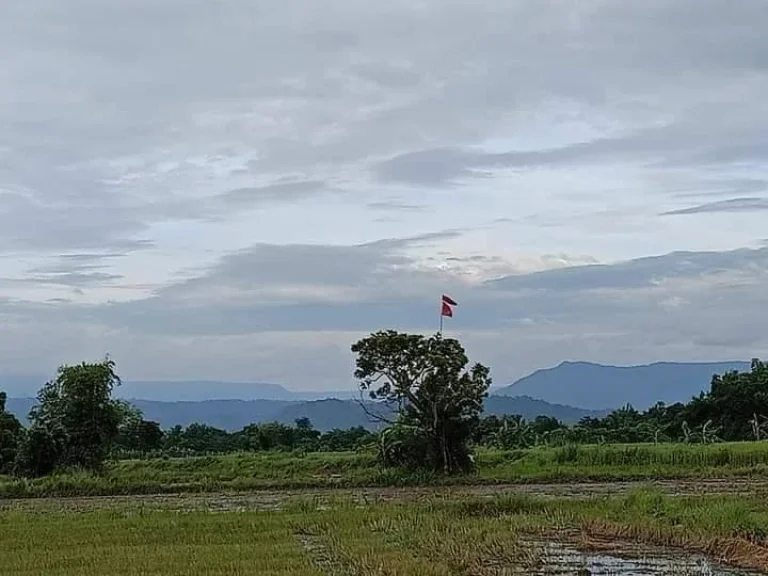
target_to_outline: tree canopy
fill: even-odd
[[[0,392],[0,474],[6,474],[12,471],[14,464],[18,446],[22,439],[23,435],[23,427],[17,418],[13,415],[6,412],[6,392]]]
[[[118,434],[124,407],[111,397],[114,387],[120,384],[114,362],[107,357],[103,362],[60,367],[55,379],[45,384],[37,396],[37,402],[30,414],[30,429],[21,451],[21,464],[32,475],[46,474],[59,467],[78,467],[88,469],[98,469],[103,464]]]
[[[141,411],[126,401],[112,398],[112,391],[121,383],[112,360],[60,367],[54,380],[45,384],[39,392],[26,429],[6,408],[6,394],[0,391],[0,473],[39,476],[70,467],[99,470],[107,458],[184,456],[243,451],[289,450],[305,451],[337,451],[377,449],[381,463],[450,473],[472,468],[471,448],[473,444],[504,449],[588,443],[655,443],[664,442],[709,443],[723,441],[768,441],[768,364],[754,359],[750,371],[713,374],[709,390],[685,402],[666,405],[661,402],[642,411],[628,405],[599,417],[586,417],[571,426],[545,415],[528,421],[515,414],[480,416],[491,380],[488,368],[478,364],[471,365],[460,342],[437,335],[429,337],[383,330],[353,343],[360,391],[376,402],[394,408],[395,417],[383,416],[387,428],[376,433],[360,427],[320,433],[307,418],[298,417],[293,425],[277,422],[254,423],[232,432],[199,423],[162,430],[158,423],[146,421]]]
[[[352,345],[351,350],[357,355],[354,375],[359,381],[361,390],[368,393],[371,399],[397,405],[399,409],[396,425],[401,444],[405,435],[410,436],[411,454],[415,451],[416,458],[407,458],[408,463],[416,462],[447,473],[468,469],[471,465],[468,446],[473,427],[479,419],[491,380],[489,368],[477,363],[466,369],[469,361],[464,349],[458,340],[444,338],[439,334],[429,337],[417,334],[407,334],[389,330],[374,333]]]

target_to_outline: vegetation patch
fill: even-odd
[[[755,359],[749,372],[713,375],[710,391],[685,404],[657,405],[641,413],[628,405],[600,419],[585,418],[573,427],[543,415],[528,423],[516,415],[482,417],[483,402],[491,382],[489,368],[470,363],[461,344],[456,339],[381,331],[353,344],[360,390],[381,410],[370,415],[384,426],[377,434],[360,428],[319,433],[305,417],[297,420],[294,427],[276,423],[254,424],[232,434],[199,423],[164,431],[128,403],[112,398],[112,390],[121,384],[112,361],[61,367],[55,378],[40,389],[26,429],[4,409],[5,395],[0,392],[0,497],[114,495],[376,486],[463,485],[729,477],[768,477],[768,403],[768,366]]]

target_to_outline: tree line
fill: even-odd
[[[293,450],[316,451],[348,451],[375,444],[375,434],[361,427],[322,433],[314,429],[308,418],[299,418],[293,427],[276,422],[251,424],[236,432],[230,432],[199,423],[162,430],[158,422],[146,420],[140,410],[126,401],[112,397],[112,392],[120,383],[113,360],[107,359],[102,362],[60,367],[53,381],[46,383],[36,396],[36,402],[29,415],[29,426],[25,428],[17,418],[6,411],[6,394],[0,391],[0,473],[31,477],[45,476],[57,470],[80,469],[99,471],[109,459],[162,456],[177,457],[246,451]]]
[[[381,331],[352,344],[361,394],[369,397],[360,406],[383,405],[390,416],[368,412],[383,428],[375,433],[362,427],[324,432],[316,431],[308,419],[299,419],[291,426],[275,422],[248,425],[239,431],[229,432],[199,423],[162,430],[159,423],[145,420],[142,413],[128,402],[111,397],[120,382],[113,360],[62,367],[38,393],[26,427],[5,410],[6,395],[0,391],[0,473],[34,477],[69,468],[100,470],[109,458],[144,456],[179,456],[233,452],[278,450],[325,451],[375,450],[382,465],[427,468],[448,473],[470,470],[473,466],[472,447],[483,446],[507,449],[566,444],[675,442],[698,443],[768,439],[768,365],[755,358],[749,372],[730,372],[712,377],[709,390],[685,403],[661,404],[641,412],[628,405],[599,418],[588,417],[571,426],[545,415],[528,422],[518,415],[482,417],[482,406],[491,382],[490,369],[477,363],[471,366],[462,345],[456,339]]]

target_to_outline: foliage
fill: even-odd
[[[547,416],[539,416],[531,422],[527,422],[519,415],[505,415],[501,417],[493,415],[481,420],[473,433],[473,439],[479,444],[503,449],[526,448],[544,443],[554,443],[567,428],[563,423],[554,418]]]
[[[118,414],[118,423],[117,435],[114,441],[114,449],[123,450],[145,452],[161,449],[165,435],[160,427],[159,423],[145,420],[141,411],[127,401],[114,399],[113,404]]]
[[[185,428],[178,426],[173,427],[164,434],[158,449],[141,451],[131,450],[123,450],[125,454],[157,451],[169,455],[194,455],[230,453],[242,451],[269,451],[273,450],[288,451],[298,450],[306,452],[327,451],[347,451],[354,450],[373,443],[376,435],[360,427],[344,430],[335,429],[324,433],[314,429],[308,418],[301,418],[296,421],[296,425],[292,427],[278,422],[270,422],[249,425],[236,432],[230,432],[210,426],[194,423]]]
[[[70,467],[100,470],[108,459],[151,458],[276,451],[300,453],[371,451],[367,467],[379,463],[391,471],[374,471],[353,481],[408,483],[414,469],[469,471],[472,464],[471,445],[526,455],[516,465],[514,474],[550,476],[549,464],[576,466],[561,473],[584,477],[580,466],[592,466],[591,474],[642,476],[649,473],[675,474],[677,464],[705,468],[724,464],[743,470],[767,465],[762,456],[746,457],[742,451],[736,452],[723,442],[768,440],[768,366],[755,359],[749,372],[733,372],[713,376],[710,390],[687,402],[668,405],[660,403],[642,412],[628,405],[599,418],[585,418],[570,427],[552,417],[540,416],[529,422],[517,415],[479,417],[489,380],[487,368],[477,365],[466,372],[467,359],[459,342],[436,336],[428,338],[389,331],[374,334],[352,346],[358,354],[356,376],[375,401],[398,408],[400,416],[379,434],[360,428],[319,432],[306,417],[291,425],[275,422],[255,423],[233,432],[197,423],[164,431],[128,402],[111,398],[112,388],[120,383],[111,361],[60,368],[56,379],[41,388],[28,431],[5,408],[5,394],[0,393],[0,474],[16,473],[42,477]],[[651,450],[649,446],[671,442],[692,445],[713,445],[713,452],[700,453],[682,448],[676,451]],[[611,466],[640,466],[644,463],[655,468],[650,472],[633,469],[616,472]],[[488,466],[477,473],[503,479],[512,470],[488,472]],[[531,459],[546,459],[546,465],[533,465]],[[557,449],[553,452],[537,450],[549,446]]]
[[[103,362],[92,364],[84,363],[74,366],[62,366],[58,371],[57,377],[42,388],[37,397],[37,404],[30,413],[30,428],[25,445],[20,452],[20,469],[32,476],[46,474],[59,467],[78,467],[95,470],[101,467],[119,433],[119,428],[125,407],[111,399],[112,389],[120,383],[113,361],[107,358]]]
[[[689,402],[669,405],[659,403],[642,412],[628,405],[614,411],[601,418],[586,417],[573,426],[567,427],[555,421],[526,422],[516,416],[490,417],[480,422],[474,433],[476,443],[503,448],[521,448],[541,444],[561,445],[572,444],[652,443],[675,442],[699,444],[751,440],[759,441],[768,439],[768,364],[755,359],[749,372],[732,371],[721,375],[713,375],[709,391],[702,393]]]
[[[410,427],[402,423],[398,423],[382,431],[379,435],[377,449],[377,460],[382,466],[389,467],[401,466],[407,469],[417,469],[422,467],[425,462],[429,462],[429,438],[418,427]]]
[[[448,473],[468,470],[472,466],[468,444],[473,429],[477,424],[491,380],[488,367],[476,363],[467,371],[468,359],[462,345],[456,339],[445,339],[439,333],[429,338],[416,334],[406,334],[390,330],[377,332],[353,344],[350,350],[357,355],[355,376],[360,382],[360,390],[368,392],[371,399],[397,405],[399,410],[395,433],[400,439],[398,454],[402,456],[398,463],[411,467],[418,466]],[[384,462],[392,462],[391,457],[385,456]],[[416,452],[406,454],[408,446]]]
[[[713,376],[709,392],[693,399],[686,407],[686,421],[691,422],[703,423],[708,422],[722,440],[751,438],[755,435],[753,420],[768,416],[768,364],[753,358],[750,372],[741,372],[733,371]]]
[[[23,437],[23,427],[17,418],[11,414],[7,413],[5,409],[6,403],[6,394],[0,391],[0,474],[9,474],[13,469],[14,463],[19,445]]]

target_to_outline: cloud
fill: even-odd
[[[455,149],[441,149],[423,150],[404,154],[380,163],[376,168],[377,177],[384,181],[403,182],[416,185],[444,185],[449,184],[459,179],[472,176],[471,165],[481,166],[480,158],[467,152]]]
[[[51,330],[44,343],[59,342],[64,352],[73,348],[59,334],[63,326],[79,336],[82,349],[90,349],[93,358],[110,350],[133,377],[168,372],[157,354],[149,365],[145,363],[152,346],[165,351],[181,373],[192,375],[192,367],[178,365],[187,357],[209,358],[216,368],[193,361],[189,366],[201,366],[205,377],[248,375],[256,379],[280,373],[277,380],[296,387],[346,386],[349,382],[350,342],[374,330],[389,328],[430,333],[436,329],[438,295],[448,293],[459,302],[455,317],[446,323],[447,333],[461,337],[475,358],[491,363],[501,383],[567,357],[619,363],[667,359],[748,358],[766,344],[759,311],[745,319],[743,309],[758,311],[766,306],[764,286],[768,276],[768,249],[702,253],[680,253],[597,266],[574,266],[546,272],[516,275],[478,284],[467,282],[459,275],[439,269],[425,269],[407,255],[413,238],[349,247],[323,246],[259,246],[225,258],[198,278],[177,283],[144,300],[86,306],[75,304],[37,305],[8,301],[0,306],[0,316],[14,318],[14,330],[27,333],[27,325]],[[34,350],[42,345],[22,338]],[[311,375],[324,374],[322,382]]]
[[[731,212],[744,212],[763,211],[768,210],[768,199],[751,197],[752,198],[732,198],[732,199],[708,203],[696,206],[664,212],[662,215],[684,215],[706,213]]]
[[[720,134],[701,134],[699,128],[682,121],[674,124],[629,132],[618,136],[604,137],[578,143],[535,150],[514,150],[498,153],[491,153],[469,148],[445,148],[425,149],[398,155],[379,163],[375,168],[375,174],[382,181],[406,183],[411,185],[444,186],[474,177],[488,177],[494,170],[511,169],[521,170],[548,167],[567,167],[581,164],[596,165],[608,162],[620,163],[637,162],[673,168],[677,167],[723,165],[760,161],[768,151],[768,143],[761,128],[759,133],[744,127],[740,133],[710,122],[709,130],[723,130]],[[752,141],[733,143],[728,140],[735,137]]]
[[[596,264],[584,266],[576,266],[504,278],[489,282],[494,288],[502,290],[538,290],[561,291],[606,289],[627,290],[652,287],[671,280],[695,277],[755,265],[768,268],[768,252],[743,249],[726,252],[676,252],[660,256],[648,257],[612,264]]]
[[[417,212],[425,210],[428,207],[418,204],[412,204],[391,200],[385,200],[378,202],[370,202],[367,206],[372,209],[389,212]]]
[[[348,377],[350,339],[381,326],[432,331],[438,323],[434,295],[449,291],[461,304],[449,326],[504,379],[564,358],[621,361],[748,356],[762,345],[764,251],[752,250],[765,236],[768,61],[768,4],[654,0],[632,3],[501,0],[364,3],[347,0],[285,2],[128,0],[38,0],[0,4],[0,129],[0,362],[17,370],[114,351],[129,374],[270,380],[317,389]],[[729,234],[711,234],[713,222]]]
[[[71,200],[51,198],[50,203],[21,193],[5,193],[0,204],[0,241],[5,250],[30,251],[49,251],[65,249],[84,250],[103,248],[118,250],[138,249],[151,245],[151,241],[139,237],[145,226],[143,222],[129,214],[121,213],[116,204],[108,200],[77,198]],[[100,210],[104,211],[103,218],[97,216]],[[84,218],[84,213],[89,213],[93,218]]]
[[[231,190],[221,195],[221,199],[227,204],[243,205],[262,204],[266,202],[277,201],[290,202],[304,198],[325,189],[325,183],[318,180],[306,180],[304,181],[284,181],[262,186],[247,187]]]

